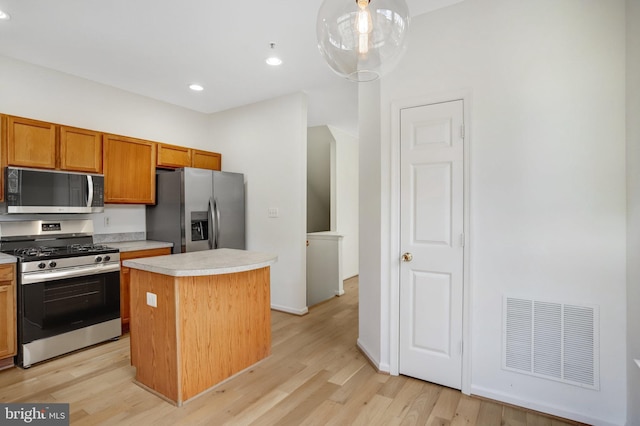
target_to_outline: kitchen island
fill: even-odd
[[[131,361],[136,370],[135,382],[179,406],[230,377],[246,369],[271,354],[270,296],[270,267],[278,258],[273,254],[230,249],[218,249],[124,261],[123,265],[131,268],[131,321],[130,325]]]

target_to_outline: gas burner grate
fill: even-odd
[[[42,257],[49,256],[56,252],[59,249],[52,247],[47,247],[41,246],[43,247],[35,247],[19,248],[14,250],[13,253],[17,256]]]
[[[110,250],[110,247],[104,245],[98,244],[75,244],[67,246],[67,250],[74,252],[90,252]]]

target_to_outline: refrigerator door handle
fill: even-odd
[[[215,224],[214,213],[214,202],[212,198],[209,199],[208,208],[208,243],[209,249],[214,249],[214,228]]]
[[[214,235],[214,246],[216,249],[219,248],[219,240],[220,228],[219,230],[220,222],[220,211],[218,207],[217,199],[214,198],[214,203],[213,205],[215,214]]]

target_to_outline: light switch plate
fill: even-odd
[[[278,208],[268,208],[268,217],[271,218],[278,218],[279,216],[279,212]]]
[[[157,307],[157,295],[153,293],[147,292],[146,295],[146,299],[147,305],[153,307]]]

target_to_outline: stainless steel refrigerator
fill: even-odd
[[[219,248],[245,249],[245,198],[244,175],[239,173],[222,172],[193,168],[183,168],[172,171],[158,171],[156,175],[156,205],[146,206],[146,225],[147,239],[151,240],[173,242],[173,253],[189,252]]]

